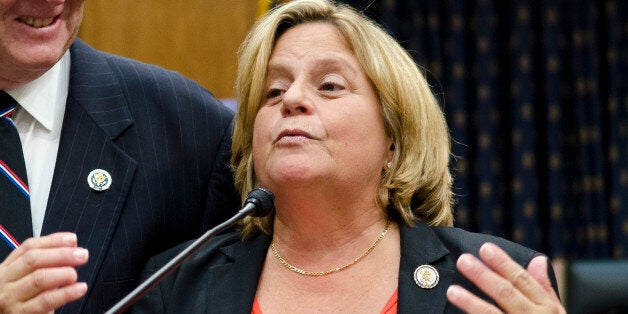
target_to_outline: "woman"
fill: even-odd
[[[502,239],[453,229],[451,178],[448,168],[450,151],[449,136],[444,116],[420,71],[406,52],[378,26],[350,8],[323,0],[305,0],[290,2],[270,12],[257,23],[241,46],[236,91],[239,102],[232,149],[237,188],[245,194],[258,185],[273,191],[276,197],[274,214],[264,218],[246,218],[240,231],[218,237],[147,296],[135,308],[138,312],[299,313],[307,312],[404,313],[434,313],[463,311],[559,312],[563,310],[550,282],[546,258],[533,251]],[[179,251],[180,247],[155,258],[147,267],[149,274]],[[467,253],[478,254],[481,260]]]

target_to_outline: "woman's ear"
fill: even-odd
[[[392,162],[394,154],[395,146],[391,139],[391,141],[387,154],[387,159],[388,161],[386,165],[386,169],[391,169],[393,165]]]

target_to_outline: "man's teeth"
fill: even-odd
[[[28,17],[30,18],[20,18],[20,21],[28,25],[33,27],[38,28],[44,27],[50,25],[54,20],[54,18],[48,18],[44,19],[38,18],[32,18]]]

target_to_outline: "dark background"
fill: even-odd
[[[474,231],[499,235],[548,254],[552,258],[627,258],[628,254],[628,97],[626,82],[628,70],[628,1],[488,1],[344,0],[384,26],[412,55],[425,72],[446,113],[453,141],[456,204],[455,208],[456,226]]]

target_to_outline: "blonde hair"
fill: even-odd
[[[430,225],[449,226],[453,225],[452,201],[452,177],[449,170],[450,146],[449,133],[444,115],[425,78],[411,57],[395,40],[373,21],[348,6],[325,0],[296,0],[277,7],[258,20],[240,47],[235,91],[238,102],[232,147],[232,163],[235,173],[235,184],[245,198],[247,192],[257,186],[252,160],[252,144],[254,120],[262,102],[267,66],[276,41],[287,29],[300,24],[311,22],[321,22],[333,24],[348,42],[377,93],[387,135],[393,139],[394,149],[391,169],[383,172],[379,190],[378,201],[382,208],[386,208],[389,217],[399,218],[412,225],[415,220],[421,220]],[[259,230],[268,234],[272,233],[272,216],[263,218],[247,218],[243,224],[243,233],[245,237]]]

